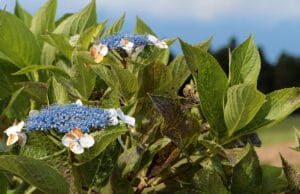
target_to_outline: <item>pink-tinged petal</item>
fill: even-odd
[[[87,134],[84,134],[83,137],[82,136],[79,140],[80,145],[85,148],[88,148],[93,146],[95,142],[93,137]]]
[[[77,142],[71,142],[68,147],[69,147],[69,148],[73,153],[78,154],[82,154],[84,151],[83,147]]]
[[[71,134],[78,138],[84,137],[82,136],[84,135],[80,128],[73,128],[71,132]]]
[[[69,147],[70,143],[72,143],[77,141],[77,137],[70,133],[66,133],[63,137],[61,141],[64,146]]]
[[[8,136],[7,143],[6,141],[7,146],[9,146],[17,142],[19,138],[17,133],[12,133],[9,135]]]

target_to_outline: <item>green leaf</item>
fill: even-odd
[[[184,83],[191,74],[183,54],[180,54],[176,56],[168,66],[168,68],[172,75],[172,82],[170,82],[168,87],[172,92],[173,93],[177,95],[178,90],[179,90]],[[212,38],[209,38],[209,39],[201,43],[195,45],[194,47],[200,48],[204,50],[205,51],[207,51],[211,42]]]
[[[230,62],[229,84],[230,86],[238,84],[247,83],[256,85],[258,78],[258,77],[260,70],[260,58],[258,50],[255,45],[253,41],[253,36],[251,35],[250,34],[249,38],[232,52],[231,63]]]
[[[26,117],[28,112],[29,112],[30,105],[28,97],[23,93],[24,88],[20,88],[20,89],[14,92],[11,97],[8,104],[2,114],[5,114],[8,118],[12,120],[16,119],[18,120],[22,120]]]
[[[263,194],[274,193],[278,193],[286,191],[287,185],[287,181],[282,172],[282,168],[273,166],[266,165],[262,165],[264,166],[261,166],[263,175],[262,185],[262,189],[261,193]]]
[[[265,96],[255,88],[257,87],[253,84],[242,84],[238,85],[235,85],[228,88],[227,95],[227,102],[224,109],[224,114],[225,122],[230,136],[237,131],[248,124],[254,117],[264,103],[265,101]]]
[[[19,155],[25,157],[37,159],[43,159],[53,155],[54,154],[61,151],[60,147],[59,147],[48,137],[46,133],[40,131],[38,132],[31,132],[26,134],[29,141],[26,142],[26,146],[21,147],[20,150]]]
[[[212,154],[216,155],[220,154],[221,156],[226,157],[226,153],[224,148],[220,145],[212,141],[210,141],[202,139],[203,140],[199,140],[200,145],[201,144],[208,149],[209,149],[209,150]]]
[[[234,167],[242,160],[247,156],[251,148],[250,144],[247,144],[246,147],[241,148],[237,148],[227,149],[225,150],[227,158],[225,161],[222,161],[222,165],[223,164],[227,166]]]
[[[69,101],[68,97],[68,94],[65,88],[59,83],[58,82],[55,78],[56,77],[51,77],[50,81],[49,79],[50,84],[49,82],[48,94],[49,104],[65,104]]]
[[[97,21],[96,16],[96,11],[95,0],[92,0],[91,3],[84,8],[78,12],[64,19],[56,28],[53,32],[53,33],[58,34],[64,34],[68,36],[72,36],[73,35],[82,33],[84,30],[92,26],[96,25]],[[44,64],[52,64],[55,59],[56,50],[57,49],[52,46],[48,44],[45,44],[42,50],[41,63]]]
[[[112,73],[115,78],[115,79],[117,82],[118,83],[114,83],[117,87],[118,85],[117,89],[121,95],[122,96],[124,97],[126,101],[129,101],[131,97],[135,95],[138,88],[138,81],[134,74],[129,71],[126,69],[124,69],[114,64],[112,64]]]
[[[116,34],[120,32],[123,26],[125,18],[125,12],[121,17],[105,30],[103,34],[101,36],[103,37],[112,35]]]
[[[266,101],[252,121],[246,126],[239,131],[239,135],[251,133],[251,132],[265,128],[271,127],[272,126],[286,117],[294,111],[300,107],[300,88],[284,88],[286,89],[277,90],[266,95]]]
[[[212,128],[212,132],[220,135],[226,133],[226,126],[224,121],[223,108],[223,103],[224,95],[226,91],[227,81],[226,75],[219,64],[215,58],[206,52],[198,48],[195,48],[180,40],[181,47],[187,63],[190,70],[196,82],[200,100],[200,105],[204,116],[207,120]]]
[[[151,34],[155,36],[157,35],[151,30],[151,29],[141,18],[137,16],[136,19],[136,25],[134,31],[135,34]]]
[[[204,168],[195,173],[194,177],[193,178],[193,185],[197,192],[197,193],[210,194],[215,194],[220,193],[225,194],[229,194],[228,190],[226,189],[220,176],[215,170],[210,169],[206,169]]]
[[[67,183],[59,173],[55,170],[44,163],[44,162],[33,159],[23,157],[19,156],[9,155],[0,155],[0,167],[1,169],[17,175],[40,190],[47,193],[54,193],[69,194],[69,187]]]
[[[69,44],[69,37],[63,34],[47,33],[49,34],[45,35],[42,36],[45,41],[49,44],[53,46],[57,49],[66,57],[70,60],[72,56],[73,47]]]
[[[120,136],[128,132],[127,128],[121,125],[117,125],[117,126],[110,127],[102,131],[97,131],[90,134],[94,137],[95,143],[92,147],[84,152],[84,154],[75,156],[79,162],[74,164],[77,166],[81,165],[91,160],[96,157],[104,151],[106,147],[114,141]]]
[[[0,186],[1,184],[0,190],[0,194],[7,194],[8,185],[8,181],[7,178],[4,173],[0,171]]]
[[[258,158],[254,149],[251,147],[247,155],[234,167],[233,172],[232,179],[231,190],[233,194],[238,194],[243,193],[248,194],[259,193],[261,189],[262,181],[262,171],[260,167]]]
[[[22,67],[33,64],[39,64],[40,50],[39,45],[38,45],[34,36],[25,24],[15,16],[7,12],[0,10],[0,29],[1,27],[0,36],[0,51],[2,52],[13,61],[16,66]]]
[[[29,73],[35,71],[43,70],[47,70],[54,73],[55,74],[61,75],[67,78],[69,78],[69,75],[60,67],[52,65],[31,65],[26,67],[25,67],[14,73],[11,75],[21,75]]]
[[[23,21],[25,25],[29,28],[30,28],[32,19],[32,16],[22,7],[21,6],[17,0],[16,3],[14,10],[14,14]]]
[[[296,193],[300,192],[300,172],[296,170],[296,168],[291,165],[285,160],[281,154],[280,155],[284,172],[285,175],[287,179],[290,190],[291,188]]]
[[[165,88],[172,79],[172,75],[169,71],[167,66],[159,63],[153,63],[148,65],[143,69],[143,70],[139,72],[138,76],[139,84],[139,97],[146,96],[148,92],[149,93],[157,95],[163,95],[165,92]]]
[[[89,46],[95,39],[99,37],[99,36],[102,32],[107,22],[107,20],[106,20],[95,26],[93,26],[84,31],[80,36],[80,41],[82,45],[83,49],[85,49],[87,50]]]
[[[40,43],[40,45],[42,45],[42,41],[40,35],[43,35],[47,33],[45,32],[51,32],[54,30],[55,26],[55,19],[57,4],[57,0],[48,0],[36,13],[33,17],[32,20],[31,30],[36,36]]]
[[[48,88],[47,84],[40,82],[33,82],[27,81],[29,82],[19,82],[15,84],[19,86],[20,86],[24,89],[22,90],[29,95],[29,97],[38,102],[46,104],[48,101],[47,92]]]
[[[164,137],[157,140],[150,146],[149,147],[143,154],[141,162],[141,167],[148,167],[153,160],[153,159],[158,152],[160,151],[172,141],[168,138]]]
[[[72,62],[73,64],[69,74],[70,74],[71,80],[74,87],[85,99],[88,99],[90,96],[94,88],[96,81],[96,74],[92,69],[85,66],[84,62],[83,62],[77,57],[76,53],[75,53],[72,58]]]

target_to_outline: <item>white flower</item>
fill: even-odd
[[[127,38],[122,38],[124,39],[121,39],[120,45],[122,49],[125,49],[123,50],[127,51],[127,53],[131,54],[134,46],[134,43],[129,41]]]
[[[86,133],[84,135],[81,130],[82,129],[76,128],[75,128],[70,132],[65,134],[63,138],[62,139],[62,144],[69,148],[73,153],[77,154],[81,154],[84,152],[84,148],[88,148],[93,146],[95,142],[93,138],[93,137]]]
[[[103,59],[105,55],[106,56],[108,52],[108,47],[105,45],[98,42],[97,42],[91,47],[90,51],[90,55],[94,60],[96,63],[100,63]]]
[[[164,49],[168,48],[168,46],[165,41],[160,40],[154,36],[149,34],[150,35],[147,35],[149,41],[151,42],[156,46],[160,48]]]
[[[17,142],[18,141],[21,146],[24,146],[26,142],[27,138],[25,134],[23,133],[21,133],[21,131],[24,126],[24,121],[22,121],[18,123],[15,122],[12,127],[7,128],[4,132],[8,137],[6,145],[7,144],[9,146]]]
[[[81,100],[79,99],[77,100],[76,100],[75,104],[80,105],[78,106],[83,106],[83,104]]]
[[[80,34],[76,34],[76,35],[71,36],[69,42],[69,44],[73,47],[75,47],[77,44],[79,40],[80,36]]]
[[[110,113],[110,125],[117,125],[119,122],[118,118],[123,122],[131,126],[135,126],[135,118],[124,114],[122,110],[119,108],[117,109],[108,109],[107,111],[111,112]]]

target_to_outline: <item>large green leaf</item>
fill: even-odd
[[[210,169],[206,169],[204,168],[195,173],[194,177],[193,178],[193,186],[197,192],[197,193],[210,194],[229,194],[228,190],[225,187],[220,175],[217,172],[217,171]]]
[[[224,121],[223,108],[223,101],[224,95],[226,91],[227,81],[226,75],[219,64],[215,58],[206,52],[198,48],[195,48],[180,40],[180,42],[186,61],[191,72],[196,82],[200,100],[200,105],[204,116],[207,120],[212,128],[212,131],[217,134],[222,134],[226,132],[226,126]]]
[[[232,181],[231,190],[233,194],[238,194],[242,193],[247,194],[259,193],[261,189],[262,181],[262,171],[260,167],[258,158],[254,149],[251,146],[251,148],[246,156],[235,166],[233,170]]]
[[[149,34],[156,35],[151,29],[141,18],[137,16],[136,19],[136,25],[134,31],[135,34]]]
[[[21,6],[17,0],[16,2],[15,8],[14,10],[14,14],[23,21],[28,28],[30,28],[32,19],[32,16],[22,7]]]
[[[224,113],[225,122],[230,136],[232,134],[248,124],[254,117],[261,107],[265,101],[265,95],[260,92],[256,89],[255,84],[242,84],[238,85],[235,85],[228,88],[227,95],[227,102],[225,106]]]
[[[38,45],[34,36],[27,27],[20,19],[13,15],[5,11],[0,10],[0,51],[2,52],[13,61],[15,65],[19,67],[23,67],[28,65],[37,64],[39,63],[40,51],[39,45]]]
[[[29,82],[20,82],[16,83],[17,85],[22,87],[24,92],[28,94],[29,97],[36,101],[44,104],[48,102],[47,92],[48,88],[47,84],[40,82],[33,82],[27,81]]]
[[[86,29],[94,25],[96,25],[97,21],[96,16],[96,11],[95,0],[92,0],[91,3],[84,8],[78,12],[68,17],[61,22],[56,28],[53,32],[53,33],[58,34],[64,34],[70,36],[81,33]],[[55,59],[56,48],[48,44],[45,44],[42,51],[41,62],[48,65],[52,64]]]
[[[89,98],[94,88],[96,81],[96,76],[97,76],[92,69],[85,66],[84,62],[83,62],[78,58],[76,54],[74,54],[72,58],[72,62],[73,64],[71,69],[70,70],[70,75],[72,83],[75,89],[77,89],[84,98],[87,99]]]
[[[103,32],[102,37],[108,36],[116,34],[120,32],[123,26],[125,18],[125,14],[124,14],[116,21]]]
[[[90,149],[85,151],[84,154],[76,156],[79,162],[74,164],[77,165],[81,165],[93,159],[103,152],[107,146],[117,139],[120,136],[124,134],[128,131],[126,127],[121,125],[117,125],[117,126],[110,127],[102,131],[97,131],[91,134],[94,137],[95,143]]]
[[[262,189],[261,193],[263,194],[274,193],[278,193],[283,192],[286,190],[287,186],[287,181],[282,172],[283,171],[281,167],[270,166],[268,165],[263,165],[262,167],[261,165],[263,176]]]
[[[70,60],[72,56],[72,52],[73,50],[72,46],[69,43],[69,37],[63,34],[48,33],[47,35],[43,35],[43,39],[49,44],[53,46],[57,49],[66,57]]]
[[[67,183],[59,173],[55,170],[44,163],[44,162],[29,158],[19,156],[9,155],[0,155],[0,169],[4,170],[17,175],[40,190],[47,193],[54,193],[69,194],[69,187]]]
[[[172,82],[169,83],[168,89],[172,91],[172,93],[177,95],[178,90],[179,90],[184,83],[191,74],[191,73],[186,62],[184,57],[183,54],[179,54],[174,58],[168,66],[168,68],[172,75]],[[209,38],[209,39],[201,43],[195,45],[195,47],[197,47],[202,49],[205,51],[207,51],[211,42],[212,38]]]
[[[29,99],[23,92],[24,88],[20,88],[20,89],[14,92],[11,97],[8,104],[2,114],[6,115],[9,119],[13,120],[14,119],[23,120],[29,111]]]
[[[99,37],[99,36],[102,32],[107,22],[107,20],[106,20],[102,22],[101,23],[91,27],[84,31],[80,36],[80,41],[81,45],[84,49],[88,49],[88,48],[93,41],[97,38]]]
[[[260,58],[258,50],[255,45],[253,41],[253,37],[251,34],[248,39],[242,44],[233,51],[232,54],[230,66],[229,80],[229,84],[230,86],[238,84],[247,83],[256,84],[258,79],[258,77],[260,70]]]
[[[139,83],[139,97],[146,96],[148,92],[149,93],[157,95],[164,94],[165,92],[165,88],[172,79],[172,75],[169,71],[167,66],[159,63],[152,63],[147,66],[141,71],[140,71],[138,75]]]
[[[68,94],[65,88],[59,83],[58,82],[55,78],[56,77],[51,77],[51,79],[49,81],[48,96],[49,104],[66,104],[68,101]]]
[[[266,95],[266,101],[261,108],[257,114],[250,123],[239,131],[239,135],[246,134],[253,132],[253,131],[273,126],[275,124],[283,119],[300,107],[300,88],[287,88],[279,90],[277,90]]]
[[[32,20],[31,31],[35,34],[37,38],[40,42],[40,45],[42,45],[42,41],[40,35],[42,35],[46,33],[48,30],[48,32],[52,32],[54,30],[55,26],[55,19],[57,4],[57,0],[48,0],[36,13],[33,17]]]

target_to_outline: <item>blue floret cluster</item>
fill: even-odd
[[[82,132],[88,132],[92,129],[100,128],[104,128],[111,124],[111,120],[114,118],[110,111],[94,107],[85,106],[81,106],[77,104],[67,104],[65,105],[53,105],[46,107],[42,108],[38,114],[30,115],[25,123],[26,130],[30,131],[41,130],[45,130],[54,129],[62,133],[66,133],[70,131],[74,128],[80,128]]]
[[[148,35],[131,35],[121,34],[117,34],[115,35],[109,36],[102,38],[97,39],[96,43],[97,42],[99,42],[104,45],[105,45],[110,49],[116,49],[122,47],[121,42],[122,39],[126,39],[131,42],[134,43],[134,48],[136,48],[140,46],[150,45],[155,44],[149,40]]]

